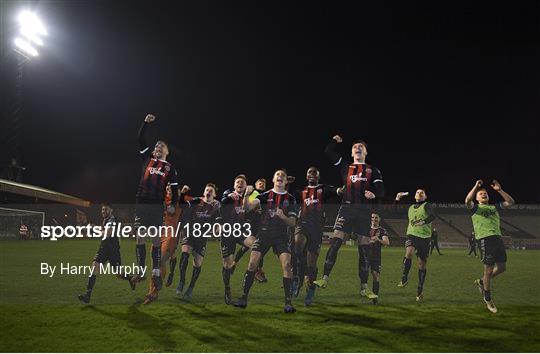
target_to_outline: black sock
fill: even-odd
[[[308,279],[308,283],[310,287],[315,285],[313,283],[316,279],[317,268],[308,266],[306,272],[307,277]]]
[[[264,257],[262,254],[260,259],[258,268],[261,269],[263,268],[264,261]]]
[[[230,283],[231,269],[228,269],[224,267],[222,269],[222,276],[225,288],[225,290],[230,290]]]
[[[125,273],[121,275],[121,279],[129,281],[130,279],[131,281],[132,276]]]
[[[249,247],[245,246],[242,247],[242,248],[238,250],[235,256],[235,263],[238,263],[242,257],[249,249]],[[261,260],[262,262],[262,259]]]
[[[419,269],[418,272],[419,283],[418,284],[418,294],[421,294],[423,289],[424,282],[426,277],[427,269]]]
[[[303,250],[301,251],[296,250],[295,255],[295,260],[293,270],[293,275],[301,282],[302,282],[305,275],[305,263],[306,261],[305,256]]]
[[[489,290],[484,290],[484,299],[487,301],[491,301],[491,291]]]
[[[285,297],[285,303],[287,304],[291,304],[292,300],[291,295],[292,279],[283,277],[283,285]]]
[[[377,296],[379,293],[380,284],[379,281],[377,281],[373,280],[373,286],[372,284],[373,292],[373,294],[374,292]]]
[[[152,269],[160,269],[161,265],[161,246],[156,246],[152,245],[151,254],[152,252]]]
[[[198,278],[200,274],[202,266],[200,267],[193,267],[193,270],[191,280],[189,285],[190,286],[188,287],[193,289]]]
[[[143,267],[145,267],[146,253],[146,249],[145,244],[137,244],[136,247],[136,257],[138,262],[138,266]]]
[[[91,295],[93,289],[96,281],[96,276],[95,274],[88,277],[87,290],[87,295]]]
[[[405,283],[408,279],[408,275],[411,268],[412,262],[412,260],[405,257],[404,258],[403,263],[403,267],[402,282]]]
[[[185,284],[186,278],[186,273],[189,257],[189,253],[185,252],[182,252],[179,266],[180,280],[181,284]]]
[[[325,262],[324,267],[324,274],[325,276],[329,276],[332,269],[335,264],[337,258],[337,254],[342,244],[343,240],[340,239],[335,237],[330,240],[330,247],[327,253]]]
[[[369,276],[369,265],[368,261],[367,256],[364,252],[363,248],[359,244],[358,248],[358,252],[359,256],[358,261],[358,272],[361,284],[367,284]]]
[[[175,257],[170,259],[169,264],[170,273],[173,274],[177,263],[177,258]]]
[[[243,285],[243,296],[246,300],[248,298],[249,292],[254,281],[255,273],[255,271],[251,271],[247,270],[244,276]]]

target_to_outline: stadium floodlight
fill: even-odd
[[[43,36],[47,36],[48,34],[44,26],[36,14],[25,10],[20,13],[17,18],[19,25],[19,35],[21,36],[15,38],[14,43],[18,52],[28,58],[28,56],[35,57],[40,54],[34,45],[43,46],[44,43],[41,37]]]

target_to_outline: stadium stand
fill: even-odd
[[[513,229],[517,231],[513,237],[524,238],[528,239],[531,238],[540,238],[540,218],[536,217],[526,216],[508,215],[502,217],[501,220],[502,221],[501,226],[506,229]]]
[[[33,185],[25,184],[4,179],[0,179],[0,239],[9,238],[15,238],[19,237],[19,230],[23,224],[28,227],[31,234],[36,238],[40,233],[40,227],[45,224],[54,225],[74,225],[81,224],[82,220],[86,221],[86,212],[90,206],[90,202],[76,197]]]
[[[385,228],[392,237],[405,237],[408,222],[406,219],[384,218],[381,221],[381,226]]]

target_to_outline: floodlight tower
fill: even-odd
[[[5,134],[10,153],[9,159],[20,160],[20,141],[21,119],[23,103],[23,76],[25,64],[30,60],[34,59],[39,56],[39,51],[44,44],[44,39],[48,34],[43,24],[36,14],[28,10],[22,10],[16,17],[16,31],[12,43],[15,54],[14,63],[16,66],[15,77],[13,82],[15,87],[13,99],[9,105],[9,109],[7,114],[8,120]]]

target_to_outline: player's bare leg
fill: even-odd
[[[328,250],[326,255],[326,259],[324,265],[324,273],[322,279],[318,280],[314,282],[317,286],[325,289],[328,283],[329,276],[334,266],[337,259],[337,255],[342,244],[344,240],[348,235],[344,232],[339,230],[335,230],[330,240],[330,246]]]
[[[251,235],[244,240],[244,246],[239,249],[236,253],[233,264],[232,268],[231,275],[234,273],[236,266],[245,253],[250,250],[251,246],[252,246],[256,239],[256,237],[252,235]]]
[[[493,266],[484,264],[484,272],[483,277],[478,284],[483,295],[484,302],[485,302],[487,307],[491,312],[495,313],[498,311],[492,299],[491,292],[491,280],[496,276],[502,273],[507,269],[505,263],[497,263]]]

